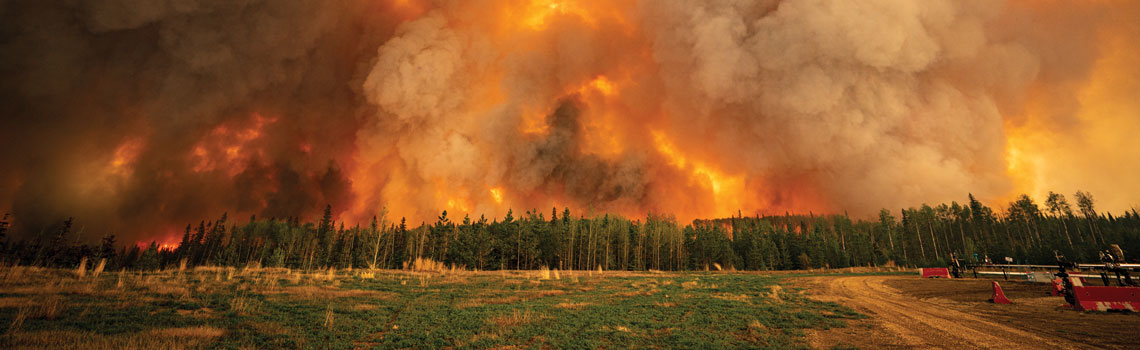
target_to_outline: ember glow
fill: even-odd
[[[726,2],[533,0],[487,1],[368,0],[229,3],[177,6],[159,2],[131,5],[102,1],[55,3],[15,1],[4,4],[3,88],[6,112],[1,126],[0,212],[13,212],[17,230],[29,235],[72,215],[96,236],[109,231],[143,242],[227,211],[231,217],[315,217],[329,203],[341,221],[363,224],[386,207],[390,217],[429,222],[441,212],[501,217],[510,211],[569,207],[574,213],[665,214],[680,220],[783,212],[844,212],[865,217],[881,209],[965,199],[967,192],[998,206],[1024,192],[1041,201],[1047,191],[1104,193],[1098,205],[1108,210],[1126,210],[1140,201],[1140,137],[1140,5],[1133,1],[734,1]]]

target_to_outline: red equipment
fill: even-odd
[[[923,278],[951,278],[948,268],[921,268],[921,274]]]
[[[1004,294],[1000,286],[997,281],[992,281],[993,294],[989,301],[996,304],[1011,304],[1011,302]]]
[[[1075,309],[1083,311],[1108,311],[1112,310],[1119,311],[1140,311],[1140,287],[1084,286],[1078,286],[1074,285],[1072,288],[1073,296],[1076,302],[1073,305]]]

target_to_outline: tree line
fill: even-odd
[[[876,219],[853,219],[847,215],[788,214],[697,220],[683,225],[671,216],[650,215],[639,219],[610,214],[573,215],[569,209],[549,211],[530,210],[517,217],[511,210],[502,218],[454,217],[444,210],[433,222],[410,227],[404,218],[391,223],[383,210],[367,224],[348,227],[334,220],[329,205],[314,223],[295,218],[250,219],[243,223],[234,222],[226,215],[187,226],[178,246],[164,250],[155,241],[145,246],[118,243],[114,235],[106,235],[95,245],[78,242],[71,217],[44,236],[12,242],[5,238],[11,222],[6,214],[0,225],[0,259],[9,264],[74,268],[82,258],[107,260],[107,267],[150,270],[179,265],[243,266],[247,264],[298,269],[353,268],[399,269],[420,257],[463,268],[484,270],[515,269],[695,270],[715,269],[774,270],[886,265],[913,266],[943,266],[952,252],[966,261],[1001,261],[1010,256],[1015,262],[1052,264],[1055,250],[1074,261],[1093,262],[1109,244],[1118,244],[1127,252],[1140,250],[1140,217],[1134,209],[1119,216],[1096,212],[1092,195],[1077,191],[1075,209],[1063,195],[1051,192],[1042,206],[1024,194],[1001,210],[987,207],[970,195],[967,202],[881,211]]]

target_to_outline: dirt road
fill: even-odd
[[[891,280],[916,277],[900,276],[839,276],[811,278],[807,281],[810,285],[808,295],[815,299],[836,302],[853,308],[871,317],[869,321],[860,325],[809,334],[809,345],[813,347],[853,346],[878,349],[891,348],[1020,349],[1089,349],[1095,348],[1084,344],[1020,329],[1008,324],[1009,320],[998,320],[981,317],[971,312],[963,304],[935,298],[921,299],[910,296],[884,283]]]

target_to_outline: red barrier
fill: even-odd
[[[992,281],[993,294],[989,301],[996,304],[1011,304],[1011,302],[1004,294],[1000,286],[997,281]]]
[[[1107,311],[1111,310],[1130,311],[1140,311],[1140,287],[1120,287],[1098,286],[1073,286],[1073,292],[1077,303],[1073,305],[1075,309],[1085,311]]]
[[[921,273],[923,278],[951,278],[948,268],[921,268]]]

